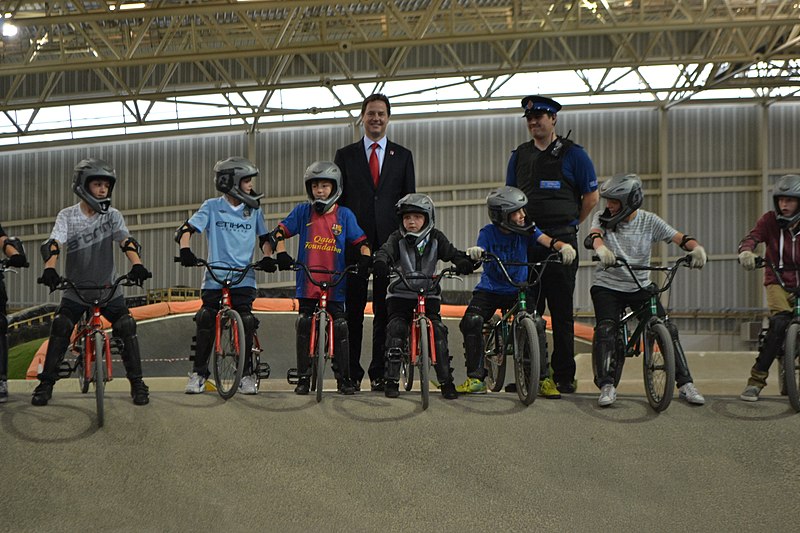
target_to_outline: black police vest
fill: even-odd
[[[516,174],[518,187],[528,196],[527,213],[540,229],[544,230],[572,224],[579,217],[581,201],[580,195],[574,185],[565,178],[562,170],[563,156],[575,144],[570,140],[557,137],[546,150],[541,151],[535,147],[532,141],[526,142],[517,148]]]

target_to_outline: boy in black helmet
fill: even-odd
[[[313,269],[341,272],[346,268],[346,247],[351,246],[358,254],[358,273],[364,277],[368,277],[371,254],[367,238],[350,209],[336,204],[343,191],[341,171],[335,163],[328,161],[318,161],[311,164],[304,173],[304,183],[308,201],[297,205],[272,233],[272,240],[277,252],[277,262],[281,271],[290,269],[294,261],[286,251],[284,240],[297,235],[300,242],[297,261]],[[294,393],[305,396],[310,391],[310,367],[309,352],[312,318],[321,290],[307,280],[304,271],[296,271],[296,296],[299,302],[299,313],[296,325],[297,335],[296,354],[299,379]],[[332,366],[337,382],[337,389],[340,394],[353,395],[356,389],[350,378],[349,339],[345,310],[346,283],[342,282],[332,288],[328,296],[327,309],[333,317],[335,346]],[[313,274],[316,280],[330,280],[331,276],[324,274]]]
[[[465,253],[454,247],[443,233],[435,228],[435,208],[431,199],[424,194],[412,193],[401,198],[395,206],[401,227],[391,234],[375,256],[373,270],[376,277],[388,277],[390,265],[395,265],[412,278],[408,282],[414,287],[413,275],[432,276],[435,272],[437,261],[454,262],[458,274],[470,274],[474,267]],[[395,398],[399,396],[399,384],[401,355],[406,346],[411,318],[417,303],[417,293],[409,290],[399,279],[387,285],[387,311],[388,319],[386,345],[386,367],[384,392],[386,397]],[[447,342],[447,329],[442,322],[440,313],[440,288],[437,293],[426,296],[426,312],[433,325],[436,351],[436,372],[444,399],[456,399],[457,394],[453,381]]]
[[[276,271],[274,260],[268,257],[271,253],[267,243],[267,230],[259,203],[263,195],[255,194],[253,181],[259,174],[258,168],[246,158],[234,156],[217,162],[213,168],[215,187],[223,195],[205,201],[197,212],[176,231],[175,240],[180,245],[180,262],[183,267],[197,266],[197,258],[190,248],[191,237],[195,233],[205,233],[208,243],[207,263],[215,263],[234,268],[244,268],[251,262],[257,242],[265,256],[257,268],[270,272]],[[220,307],[221,287],[207,271],[201,286],[202,308],[195,314],[196,330],[196,347],[193,365],[185,390],[186,395],[204,393],[206,380],[209,374],[208,361],[215,337],[214,328],[216,314]],[[257,295],[255,274],[251,269],[239,285],[230,288],[231,305],[241,316],[245,333],[245,354],[249,354],[252,348],[253,336],[258,326],[258,321],[252,313],[252,305]],[[249,367],[252,358],[246,356],[244,372],[239,385],[239,392],[243,394],[257,394],[256,382]]]
[[[80,202],[59,212],[49,239],[41,247],[45,268],[38,282],[50,288],[52,293],[62,280],[55,268],[62,249],[66,256],[65,276],[76,285],[101,286],[110,285],[116,277],[113,255],[114,242],[118,243],[132,266],[127,278],[140,285],[152,275],[141,263],[141,246],[129,233],[121,213],[111,206],[112,193],[117,180],[115,170],[103,160],[90,158],[79,162],[74,169],[73,191],[80,198]],[[49,341],[42,372],[38,375],[40,383],[33,392],[32,405],[45,406],[51,398],[53,386],[58,377],[58,366],[68,346],[73,327],[88,308],[70,288],[64,294],[52,321]],[[117,292],[102,310],[102,314],[112,323],[113,335],[123,340],[122,359],[131,388],[131,396],[136,406],[149,403],[149,391],[143,380],[136,324],[125,303],[121,288],[117,288]]]
[[[757,245],[762,242],[766,244],[765,258],[775,264],[786,268],[779,273],[786,286],[797,287],[800,274],[796,269],[800,266],[800,239],[797,238],[800,233],[800,176],[791,174],[782,176],[778,181],[773,192],[773,200],[774,208],[761,216],[755,226],[739,244],[739,262],[745,270],[751,271],[755,269],[757,256],[754,252]],[[745,388],[740,396],[741,400],[754,402],[758,400],[761,390],[765,387],[769,369],[774,359],[782,353],[786,330],[792,318],[793,306],[793,296],[782,289],[774,272],[767,267],[764,271],[764,282],[770,314],[769,327]]]
[[[0,247],[8,259],[0,261],[0,403],[6,402],[8,397],[7,375],[8,369],[8,341],[7,337],[8,325],[8,321],[6,317],[6,311],[7,296],[4,281],[3,267],[7,266],[13,268],[29,267],[22,244],[18,238],[8,236],[0,225]]]
[[[528,247],[540,246],[560,253],[564,264],[568,265],[576,258],[576,251],[571,245],[544,234],[527,217],[525,207],[528,202],[526,195],[516,187],[506,186],[493,191],[487,198],[488,213],[491,223],[481,229],[475,246],[468,248],[467,253],[472,260],[479,260],[485,251],[498,256],[502,261],[515,262],[526,262],[528,258]],[[460,393],[486,394],[482,330],[484,322],[488,321],[499,308],[510,308],[516,303],[518,289],[509,283],[497,263],[484,263],[484,270],[460,324],[464,340],[467,380],[456,389]],[[528,278],[528,268],[524,266],[507,266],[507,271],[516,282],[525,282]],[[540,389],[540,393],[546,397],[561,398],[558,391],[552,383],[550,388]],[[546,371],[547,365],[543,363],[542,370]]]
[[[598,405],[605,408],[615,402],[616,392],[611,364],[615,343],[615,334],[621,311],[628,307],[636,309],[650,300],[650,291],[640,289],[626,268],[607,268],[615,264],[617,256],[623,257],[632,265],[649,265],[652,245],[659,241],[676,243],[691,256],[690,267],[699,269],[703,267],[707,259],[704,248],[695,239],[676,230],[656,215],[640,208],[643,202],[643,192],[638,176],[631,174],[612,177],[600,186],[600,195],[608,203],[605,211],[595,213],[589,234],[585,241],[586,247],[594,250],[601,262],[596,270],[591,291],[596,321],[592,353],[596,385],[601,390]],[[671,335],[675,349],[675,376],[680,398],[692,404],[702,405],[705,401],[694,385],[678,335],[678,329],[668,320],[665,324]],[[637,271],[637,278],[642,287],[646,287],[651,284],[648,271]],[[664,316],[664,309],[658,302],[658,316]]]

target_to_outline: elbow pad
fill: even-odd
[[[593,250],[593,241],[598,238],[602,238],[601,234],[597,232],[592,232],[585,238],[584,243],[583,243],[585,248],[589,250]]]
[[[5,242],[3,246],[3,251],[7,256],[11,254],[9,254],[7,248],[10,247],[16,251],[20,255],[25,256],[24,248],[22,242],[19,238],[15,237],[8,237]]]
[[[52,256],[56,256],[60,254],[60,247],[58,242],[54,239],[48,239],[41,245],[40,249],[40,253],[45,264]]]
[[[188,223],[188,219],[187,221],[183,223],[180,227],[176,229],[174,237],[175,242],[179,245],[183,234],[188,233],[192,234],[196,232],[196,229]]]
[[[133,252],[137,254],[137,255],[141,257],[141,252],[142,248],[140,244],[139,244],[137,240],[130,236],[126,240],[121,243],[121,248],[125,253],[129,252]]]

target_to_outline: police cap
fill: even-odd
[[[531,95],[522,99],[522,107],[524,111],[523,117],[526,117],[537,112],[545,112],[555,114],[563,107],[553,99],[539,95]]]

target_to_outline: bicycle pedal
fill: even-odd
[[[259,364],[256,370],[256,373],[259,379],[267,379],[270,377],[271,371],[270,365],[265,362]]]
[[[59,379],[69,378],[73,371],[74,371],[74,367],[66,360],[62,360],[58,368],[57,374]]]
[[[299,373],[297,369],[298,368],[290,368],[287,372],[287,382],[290,384],[295,385],[299,383]]]

